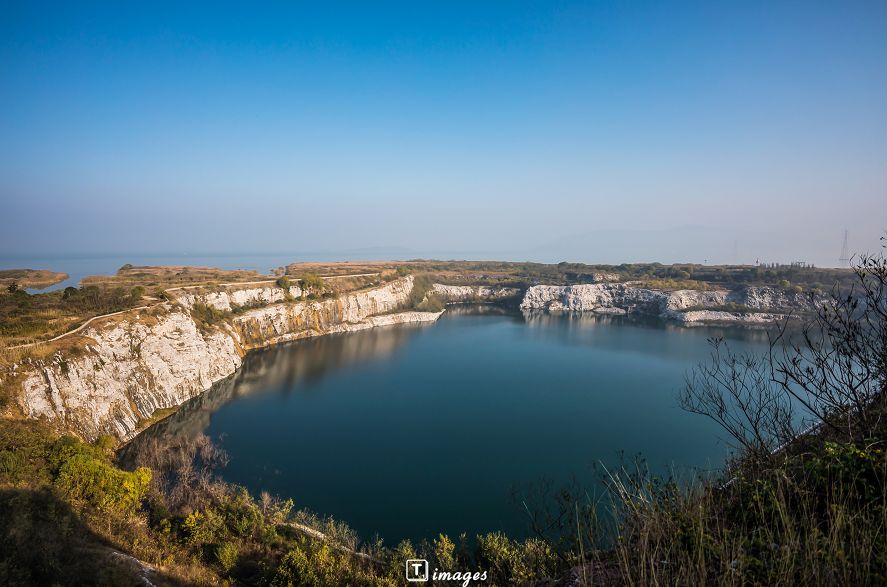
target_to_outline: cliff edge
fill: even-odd
[[[182,294],[177,300],[97,321],[81,333],[81,343],[68,346],[43,359],[28,359],[13,367],[13,376],[22,383],[18,402],[26,417],[45,419],[88,440],[107,433],[124,440],[131,438],[157,410],[176,407],[200,394],[238,369],[246,351],[278,343],[335,332],[348,332],[385,325],[434,321],[441,313],[421,312],[393,313],[407,305],[414,279],[407,276],[379,286],[318,300],[297,301],[298,288],[258,287]],[[194,310],[198,303],[201,309],[212,308],[219,319],[208,325]]]

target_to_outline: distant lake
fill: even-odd
[[[705,418],[683,412],[675,401],[686,371],[709,355],[708,336],[725,336],[735,350],[765,350],[766,334],[760,331],[710,327],[684,328],[656,321],[637,321],[624,318],[518,313],[490,307],[451,308],[437,323],[419,327],[394,327],[306,340],[251,353],[238,373],[187,404],[175,415],[148,431],[146,435],[209,434],[231,455],[222,477],[251,489],[293,498],[297,505],[344,520],[367,539],[378,533],[391,545],[402,539],[502,530],[518,535],[526,534],[526,514],[511,501],[512,491],[546,479],[557,485],[573,478],[592,490],[600,477],[591,464],[619,465],[620,453],[643,456],[655,472],[686,474],[693,468],[719,469],[728,453],[716,427]]]

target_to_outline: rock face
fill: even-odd
[[[34,359],[16,366],[15,378],[22,383],[17,400],[26,416],[46,419],[89,440],[105,433],[129,440],[157,409],[177,407],[238,370],[245,352],[277,343],[331,333],[355,331],[387,325],[435,321],[442,313],[424,312],[394,312],[406,306],[413,288],[413,278],[409,276],[380,286],[313,301],[293,301],[303,294],[297,285],[286,290],[273,286],[233,286],[220,289],[178,290],[175,301],[96,320],[78,334],[86,342],[71,345],[47,359]],[[750,287],[736,291],[660,291],[618,282],[568,286],[532,286],[524,293],[521,305],[524,310],[559,310],[616,314],[630,312],[664,317],[687,325],[702,322],[737,322],[762,323],[779,319],[784,313],[814,310],[817,303],[802,295],[774,288]],[[454,286],[434,284],[434,291],[449,302],[501,301],[521,296],[519,289],[482,286]],[[230,313],[214,325],[201,329],[190,313],[196,302]]]
[[[453,285],[433,284],[433,291],[439,295],[445,302],[460,303],[485,302],[496,302],[518,298],[521,294],[521,290],[517,288],[482,286],[457,286]]]
[[[676,320],[688,324],[703,322],[735,322],[764,323],[776,321],[791,312],[808,312],[816,309],[818,302],[805,295],[768,287],[748,287],[737,291],[719,290],[707,291],[693,290],[662,291],[625,284],[600,283],[569,286],[552,286],[540,285],[530,287],[525,294],[520,307],[525,310],[570,311],[612,314],[637,313]]]
[[[82,333],[88,342],[71,350],[58,352],[48,360],[36,361],[19,366],[22,382],[19,402],[25,414],[34,418],[45,418],[89,440],[105,433],[127,440],[137,432],[140,423],[151,416],[157,409],[175,407],[202,393],[216,382],[230,375],[241,365],[242,357],[248,350],[285,341],[336,332],[347,332],[387,325],[437,320],[441,313],[412,312],[390,313],[404,306],[414,285],[411,276],[372,289],[348,293],[336,298],[305,302],[274,303],[276,289],[283,300],[284,292],[279,288],[254,288],[243,294],[227,291],[188,297],[180,303],[158,306],[148,311],[134,311],[91,325]],[[188,310],[197,300],[221,308],[259,303],[272,304],[231,316],[209,330],[200,330]]]
[[[285,301],[287,297],[287,293],[283,288],[270,286],[239,289],[230,286],[221,291],[214,291],[210,290],[175,294],[175,299],[189,310],[196,303],[201,303],[223,311],[231,311],[237,308],[264,305]],[[302,294],[302,290],[298,285],[290,286],[288,291],[290,299],[299,298]]]

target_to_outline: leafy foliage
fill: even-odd
[[[207,304],[197,302],[192,305],[191,311],[191,315],[198,327],[204,330],[209,330],[227,317],[230,313]]]

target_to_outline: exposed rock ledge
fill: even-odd
[[[489,301],[495,302],[518,298],[522,293],[521,289],[509,287],[479,286],[465,286],[434,284],[433,291],[439,295],[444,301],[454,303],[468,303]]]
[[[737,291],[719,290],[710,291],[694,290],[662,291],[625,284],[602,283],[567,286],[555,286],[539,285],[530,287],[525,294],[520,307],[525,310],[573,311],[609,314],[624,314],[628,312],[661,317],[679,321],[685,324],[714,322],[769,323],[780,319],[790,313],[814,311],[820,302],[802,294],[769,287],[747,287]]]
[[[386,325],[435,321],[442,313],[420,312],[391,313],[404,306],[413,287],[413,279],[409,276],[375,288],[344,294],[334,299],[273,304],[232,315],[212,330],[201,332],[188,309],[198,298],[193,296],[174,304],[165,304],[147,311],[134,311],[92,325],[82,332],[89,342],[68,351],[60,351],[47,360],[18,364],[17,378],[22,381],[19,402],[25,414],[34,418],[45,418],[89,440],[106,433],[128,440],[138,431],[139,425],[158,409],[175,407],[200,394],[238,369],[247,350],[286,341],[337,332],[349,332]],[[211,292],[198,297],[202,301],[220,308],[273,301],[284,296],[280,288],[254,288],[245,294]]]

